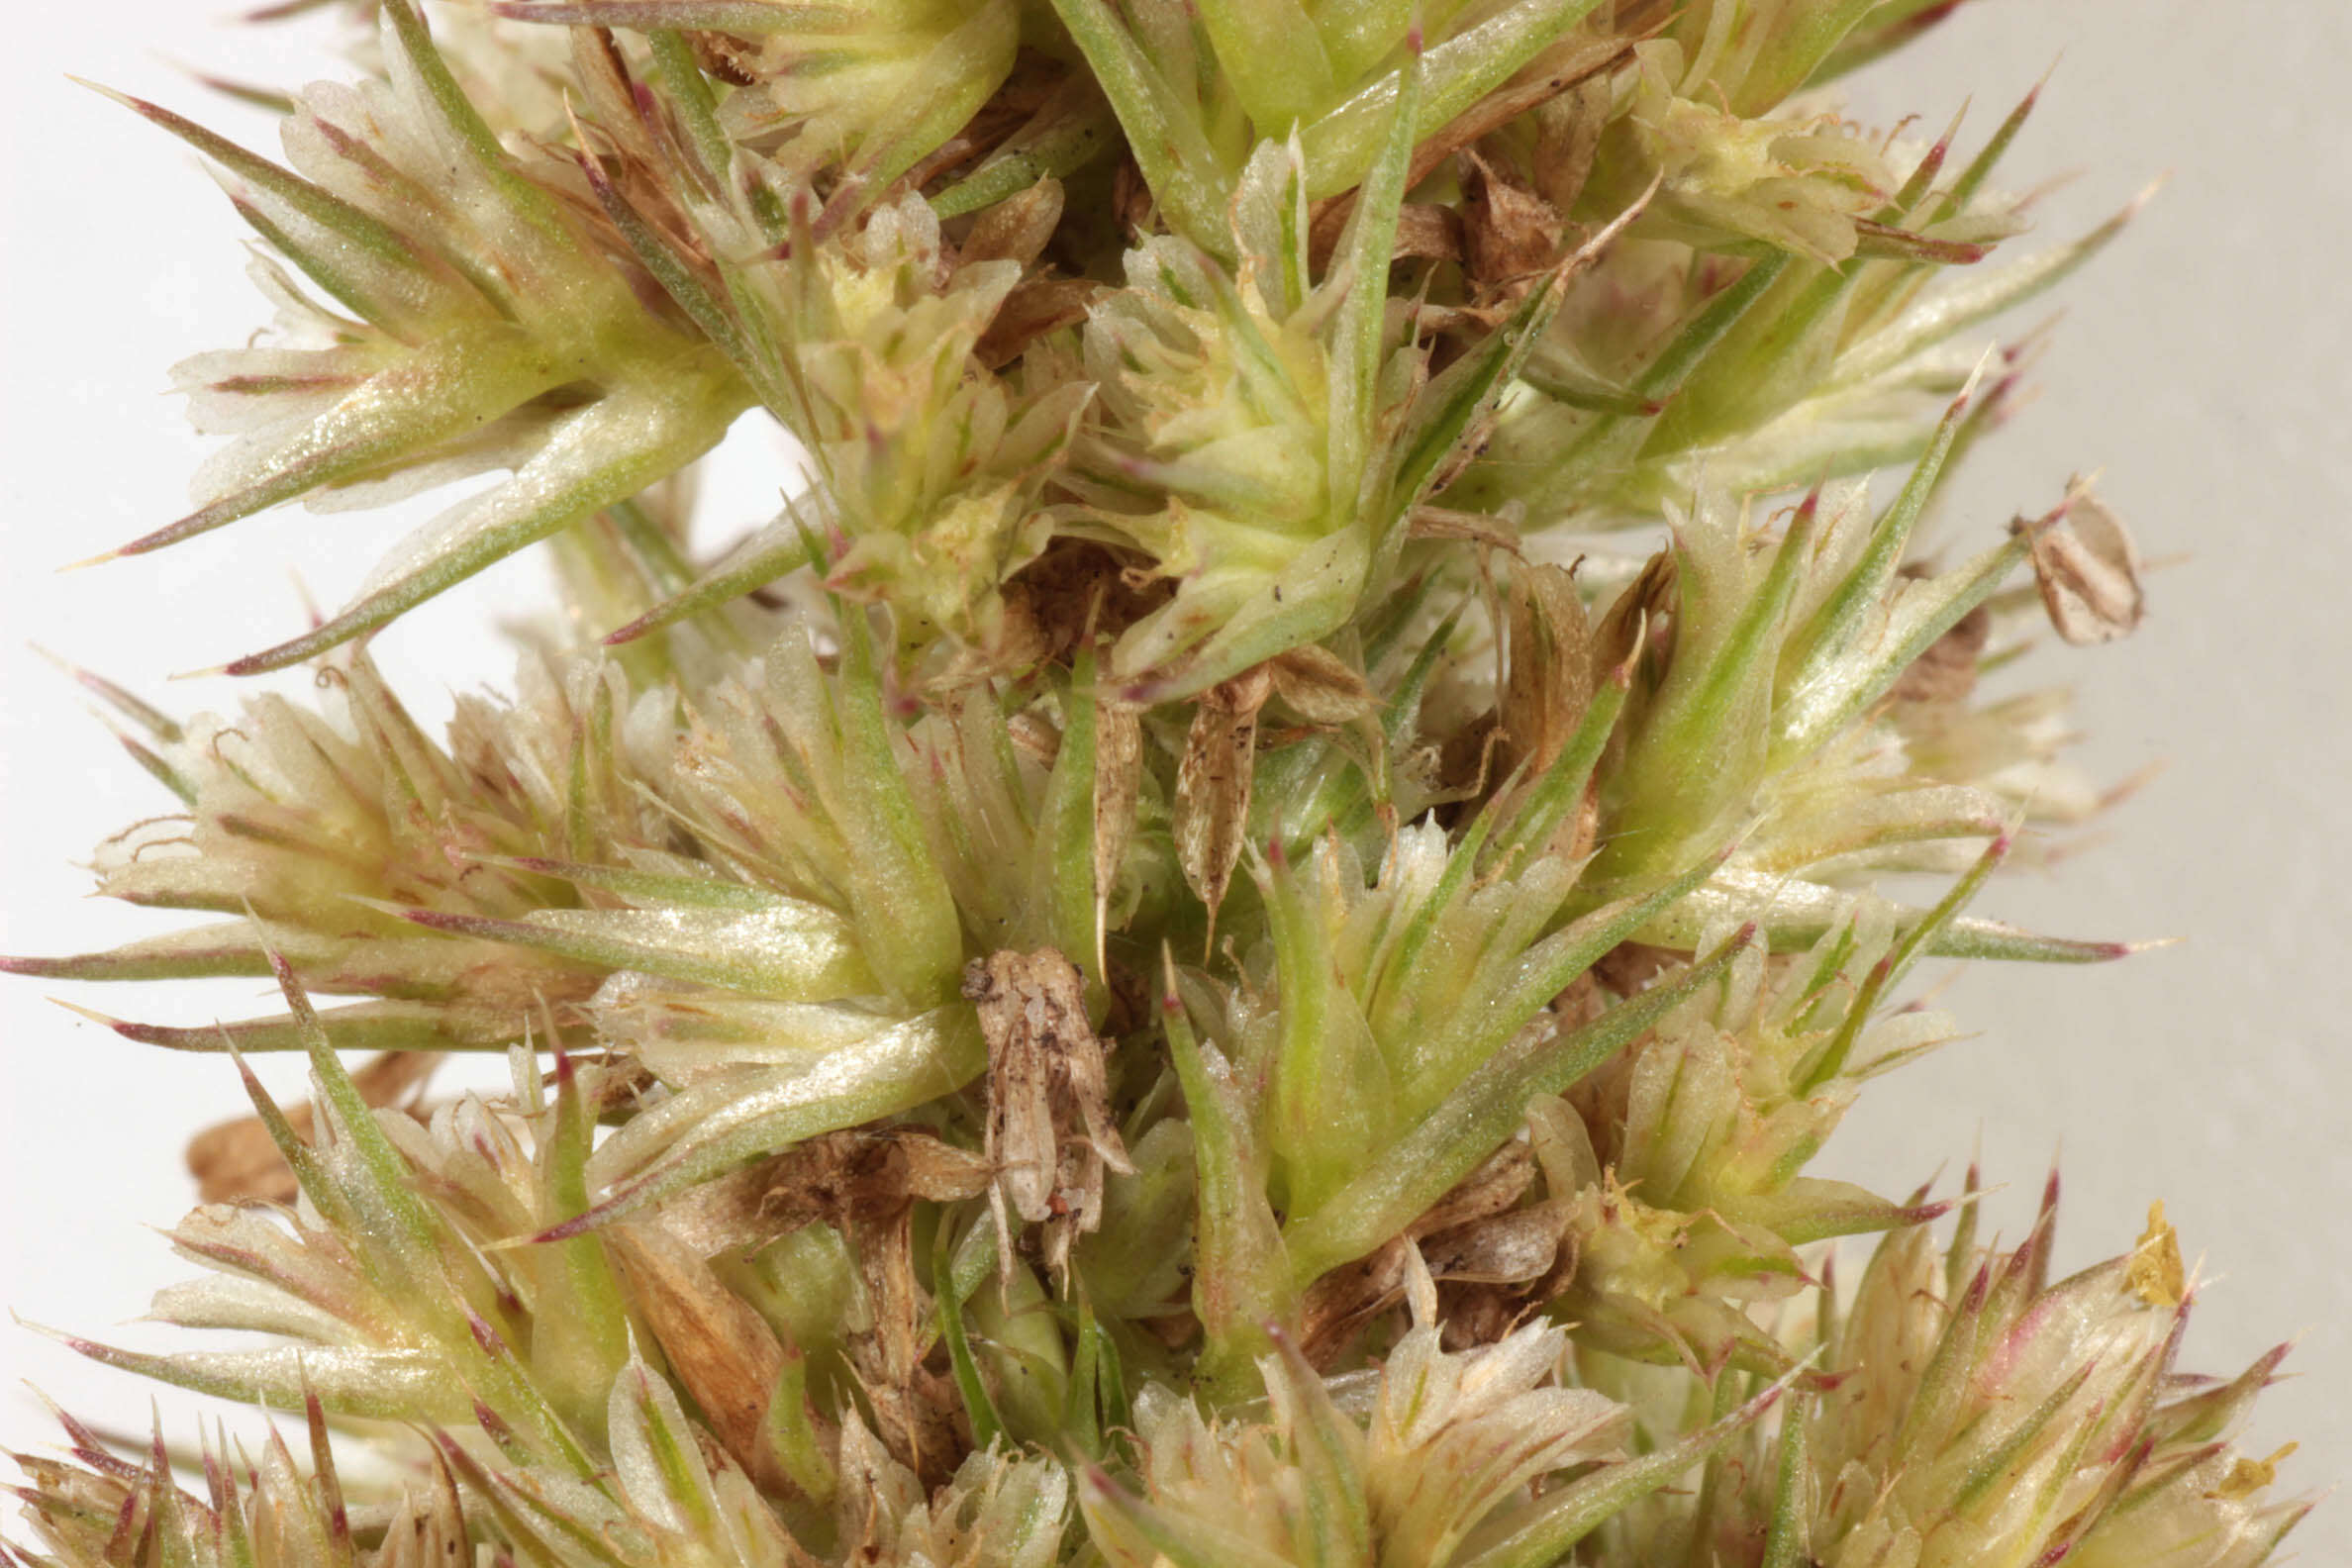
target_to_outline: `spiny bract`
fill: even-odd
[[[250,1347],[89,1356],[307,1422],[307,1451],[214,1434],[130,1459],[68,1417],[66,1457],[23,1456],[26,1558],[63,1568],[921,1563],[931,1568],[1544,1568],[1544,1564],[2256,1565],[2305,1511],[2229,1442],[2279,1354],[2224,1384],[2171,1370],[2193,1291],[2160,1209],[2131,1252],[2052,1285],[2053,1207],[2014,1252],[1976,1246],[1976,1191],[1891,1200],[1806,1170],[1865,1083],[1957,1032],[1901,989],[1923,958],[2097,961],[2125,951],[1964,914],[1996,870],[2104,803],[2066,759],[2063,695],[1983,689],[2046,624],[2078,645],[2127,634],[2142,612],[2131,539],[2084,485],[2003,529],[1956,520],[1947,558],[1921,548],[1942,477],[2005,417],[2032,344],[1971,336],[2096,252],[2123,222],[2012,262],[2025,203],[1994,181],[2031,98],[1973,150],[1849,124],[1818,88],[1928,31],[1956,0],[353,0],[358,80],[284,98],[281,165],[154,105],[132,106],[210,159],[250,228],[273,325],[178,371],[200,427],[229,436],[186,516],[116,553],[175,544],[288,500],[347,509],[487,472],[502,475],[395,549],[344,609],[230,670],[313,663],[321,695],[182,722],[87,674],[178,810],[100,846],[102,892],[212,919],[103,952],[5,963],[72,982],[273,975],[285,1011],[201,1031],[106,1019],[129,1038],[184,1051],[306,1053],[315,1098],[205,1131],[190,1150],[205,1201],[169,1237],[203,1275],[156,1298],[159,1319],[258,1335]],[[563,590],[505,700],[467,697],[436,740],[379,674],[366,640],[409,607],[541,539]],[[779,515],[716,548],[691,532],[692,467],[740,418],[774,422],[806,454]],[[425,1098],[447,1051],[502,1052],[510,1090]],[[1835,1237],[1881,1236],[1856,1291],[1831,1284]],[[1924,872],[1949,890],[1907,904],[1880,881]]]

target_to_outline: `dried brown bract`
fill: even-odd
[[[990,1168],[985,1156],[951,1145],[924,1130],[906,1127],[868,1127],[824,1134],[786,1152],[691,1190],[662,1207],[663,1225],[706,1257],[724,1250],[748,1254],[812,1223],[847,1227],[890,1225],[915,1201],[949,1202],[977,1197],[987,1189]]]
[[[1102,292],[1102,284],[1084,278],[1032,277],[1020,283],[1003,303],[973,350],[977,359],[986,367],[995,370],[1013,362],[1039,337],[1085,320],[1090,303]]]
[[[1978,663],[1989,640],[1992,623],[1990,615],[1981,605],[1966,615],[1915,658],[1889,693],[1898,703],[1963,703],[1973,694],[1977,683]]]
[[[1108,967],[1100,946],[1109,929],[1108,912],[1117,887],[1133,826],[1142,773],[1141,709],[1107,696],[1100,700],[1096,716],[1093,829],[1093,880],[1096,900],[1097,973],[1107,975]]]
[[[1045,177],[1022,193],[984,211],[975,222],[961,249],[961,260],[966,264],[987,260],[1012,259],[1027,267],[1036,262],[1061,220],[1065,198],[1060,181]]]
[[[1530,563],[1517,566],[1511,575],[1509,614],[1509,652],[1500,700],[1500,719],[1510,746],[1510,762],[1534,774],[1549,766],[1570,741],[1590,703],[1594,686],[1593,632],[1570,567]]]
[[[1090,635],[1112,637],[1167,600],[1173,590],[1161,581],[1140,581],[1117,553],[1091,541],[1060,540],[1007,581],[1004,590],[1004,636],[985,667],[1019,672],[1042,663],[1069,657]]]
[[[1110,1109],[1104,1045],[1086,1017],[1084,977],[1067,957],[1049,947],[1027,953],[1001,951],[967,965],[962,993],[978,1010],[989,1058],[986,1151],[996,1175],[990,1199],[1000,1231],[1000,1268],[1011,1269],[1013,1215],[1026,1224],[1043,1224],[1045,1260],[1058,1277],[1066,1275],[1072,1238],[1099,1226],[1106,1170],[1133,1171]]]
[[[1327,649],[1311,643],[1289,650],[1268,663],[1274,694],[1311,724],[1336,726],[1360,719],[1373,711],[1377,701],[1362,674]]]
[[[186,1149],[185,1161],[198,1186],[201,1202],[210,1203],[254,1199],[291,1205],[299,1194],[298,1184],[257,1116],[227,1121],[196,1133]],[[353,1084],[371,1107],[388,1108],[421,1092],[441,1058],[439,1052],[389,1051],[376,1055],[352,1073]],[[286,1119],[297,1133],[308,1139],[314,1131],[314,1109],[308,1101],[285,1109]]]
[[[1326,1368],[1342,1357],[1380,1314],[1402,1303],[1411,1266],[1407,1251],[1417,1247],[1429,1274],[1436,1280],[1488,1285],[1518,1285],[1546,1276],[1559,1256],[1566,1217],[1557,1203],[1515,1209],[1533,1183],[1536,1165],[1526,1143],[1515,1141],[1504,1146],[1399,1234],[1365,1257],[1322,1276],[1307,1292],[1303,1306],[1303,1351],[1312,1364]],[[1506,1313],[1495,1320],[1507,1329],[1516,1315]]]
[[[1467,199],[1461,215],[1465,263],[1470,276],[1481,292],[1515,300],[1559,258],[1565,227],[1562,216],[1549,202],[1506,171],[1467,148],[1461,155]]]
[[[1262,665],[1203,693],[1191,723],[1177,778],[1172,822],[1178,858],[1187,882],[1208,910],[1212,942],[1216,917],[1243,845],[1253,780],[1258,713],[1274,688],[1271,669]]]
[[[2064,640],[2073,645],[2092,645],[2119,639],[2137,628],[2145,610],[2137,550],[2122,521],[2091,493],[2087,481],[2076,480],[2061,508],[2040,522],[2012,524],[2012,530],[2027,535],[2037,586],[2052,625]]]
[[[892,1454],[918,1474],[935,1480],[951,1472],[966,1446],[953,1386],[926,1363],[933,1343],[931,1300],[920,1284],[914,1260],[912,1219],[917,1201],[944,1203],[976,1198],[987,1188],[991,1167],[986,1158],[912,1127],[867,1127],[827,1134],[675,1199],[661,1210],[661,1228],[690,1254],[748,1253],[811,1224],[839,1228],[857,1261],[871,1324],[852,1336],[846,1348],[880,1438]],[[747,1365],[757,1361],[756,1335],[745,1335],[755,1348],[742,1353],[739,1341],[723,1341],[709,1352],[714,1361],[732,1347]],[[698,1321],[688,1318],[679,1331],[694,1334]]]
[[[634,1307],[651,1330],[673,1372],[703,1411],[722,1446],[762,1486],[783,1492],[790,1485],[767,1439],[770,1404],[780,1386],[786,1352],[764,1318],[726,1286],[695,1249],[657,1223],[613,1226],[604,1244]],[[824,1419],[811,1409],[808,1419],[823,1428]]]

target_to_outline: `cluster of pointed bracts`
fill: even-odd
[[[278,318],[255,343],[181,367],[199,425],[230,435],[187,516],[116,553],[169,545],[290,501],[341,508],[502,473],[393,552],[346,608],[231,672],[313,663],[321,695],[183,722],[81,674],[179,810],[100,846],[101,891],[213,922],[8,970],[75,982],[271,976],[284,1010],[200,1030],[88,1015],[149,1046],[307,1057],[315,1094],[204,1132],[189,1153],[205,1201],[171,1236],[208,1274],[157,1299],[161,1320],[266,1335],[260,1348],[86,1353],[176,1385],[309,1418],[312,1461],[215,1438],[133,1462],[69,1421],[70,1459],[27,1458],[29,1526],[46,1564],[967,1564],[967,1568],[1631,1564],[2258,1563],[2303,1511],[2228,1440],[2277,1358],[2208,1388],[2170,1371],[2190,1293],[2161,1216],[2130,1255],[2051,1285],[2049,1214],[2014,1253],[1975,1247],[1975,1194],[1894,1201],[1805,1171],[1864,1083],[1958,1032],[1901,989],[1928,958],[2091,962],[2125,952],[1967,914],[1996,871],[2106,801],[2069,763],[2063,693],[1989,691],[2044,622],[2075,645],[2128,633],[2142,599],[2130,536],[2086,487],[1936,561],[1918,547],[1946,473],[2005,417],[2034,344],[1962,342],[2098,251],[2123,220],[2017,264],[1992,259],[2025,207],[1993,181],[2031,98],[1976,150],[1869,134],[1798,94],[1923,34],[1952,0],[1500,0],[1494,4],[646,0],[375,1],[361,81],[285,100],[283,166],[142,103],[224,173]],[[512,698],[464,697],[438,740],[379,676],[367,639],[425,597],[545,540],[564,613],[528,634]],[[773,422],[807,457],[779,516],[714,548],[693,532],[693,466],[740,419]],[[433,1097],[437,1061],[503,1053],[511,1089]],[[1880,1235],[1858,1292],[1831,1286],[1829,1249]],[[1898,873],[1944,878],[1932,904],[1881,890]]]

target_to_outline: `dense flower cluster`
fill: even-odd
[[[2259,1563],[2304,1511],[2229,1439],[2278,1356],[2221,1385],[2171,1370],[2192,1292],[2162,1214],[2127,1255],[2051,1284],[2051,1210],[2015,1252],[1975,1246],[1974,1198],[1891,1200],[1806,1170],[1863,1085],[1957,1031],[1902,990],[1923,958],[2088,962],[2123,953],[1966,913],[1998,868],[2101,804],[2067,760],[2063,695],[1984,690],[2044,625],[2069,644],[2122,637],[2141,615],[2130,537],[2084,485],[2001,529],[1955,519],[1949,560],[1918,547],[1944,476],[2006,415],[2027,346],[1974,334],[2095,253],[2123,223],[2012,261],[2023,206],[1994,180],[2030,99],[1971,150],[1849,124],[1816,89],[1927,31],[1954,0],[374,0],[358,74],[285,100],[281,165],[151,104],[132,106],[210,159],[256,235],[271,327],[178,371],[200,427],[228,436],[185,517],[116,553],[170,545],[286,501],[343,508],[499,473],[395,549],[345,608],[230,671],[314,664],[321,697],[181,722],[89,676],[179,809],[100,847],[102,892],[213,919],[107,951],[3,963],[74,982],[273,975],[285,1010],[201,1032],[108,1019],[126,1036],[175,1050],[305,1053],[315,1098],[204,1133],[190,1151],[205,1201],[170,1236],[204,1275],[157,1298],[159,1319],[258,1335],[251,1347],[151,1355],[73,1341],[111,1365],[308,1420],[310,1456],[211,1439],[130,1460],[69,1420],[67,1457],[25,1456],[25,1556],[54,1568],[476,1564],[1201,1568]],[[424,598],[544,540],[563,592],[504,702],[469,698],[436,740],[377,673],[366,638]],[[741,418],[780,426],[807,456],[779,515],[715,548],[690,529],[691,466]],[[511,1090],[430,1099],[424,1081],[446,1051],[504,1053]],[[1829,1284],[1836,1237],[1879,1237],[1857,1291]]]

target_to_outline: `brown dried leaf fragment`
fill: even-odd
[[[197,1132],[184,1153],[187,1167],[197,1181],[199,1199],[205,1204],[249,1199],[291,1204],[299,1193],[297,1182],[257,1117],[231,1120]],[[289,1120],[295,1130],[307,1138],[311,1131],[311,1107],[306,1103],[289,1109]]]
[[[1212,944],[1216,918],[1244,842],[1253,777],[1257,715],[1273,689],[1272,670],[1262,664],[1200,695],[1177,775],[1172,828],[1179,863],[1188,884],[1207,908]]]
[[[1402,1299],[1406,1270],[1406,1253],[1414,1244],[1408,1236],[1394,1237],[1366,1256],[1324,1274],[1307,1290],[1302,1306],[1301,1348],[1311,1365],[1326,1370],[1339,1359],[1374,1317]]]
[[[1016,260],[1026,268],[1034,264],[1058,226],[1064,207],[1064,193],[1060,181],[1047,176],[1026,190],[979,213],[965,241],[960,257],[963,264],[1002,259]]]
[[[692,30],[682,34],[704,71],[734,86],[751,86],[757,81],[761,55],[760,46],[753,40],[726,33],[706,30]]]
[[[988,1189],[994,1166],[986,1158],[914,1128],[875,1127],[824,1134],[766,1161],[683,1194],[660,1210],[661,1228],[692,1253],[750,1252],[810,1224],[839,1228],[858,1264],[869,1326],[852,1335],[845,1349],[880,1437],[892,1454],[931,1484],[945,1480],[968,1448],[968,1433],[959,1426],[960,1403],[952,1382],[924,1364],[931,1348],[932,1306],[919,1279],[912,1246],[915,1202],[955,1202],[979,1196]]]
[[[1021,356],[1029,344],[1042,336],[1083,321],[1094,298],[1103,290],[1099,283],[1081,278],[1036,277],[1025,280],[1008,295],[973,350],[983,367],[998,370]]]
[[[1537,191],[1557,212],[1571,211],[1587,184],[1603,134],[1610,121],[1614,97],[1612,82],[1597,75],[1536,107],[1533,117],[1537,135],[1531,165]]]
[[[2012,531],[2027,535],[2037,586],[2052,625],[2064,640],[2073,645],[2094,645],[2118,639],[2136,629],[2145,611],[2137,550],[2121,520],[2091,493],[2087,480],[2073,482],[2065,502],[2046,519],[2011,524]]]
[[[1392,250],[1392,260],[1422,259],[1459,262],[1464,254],[1464,236],[1461,218],[1451,207],[1408,202],[1400,209]]]
[[[932,1135],[910,1129],[897,1129],[890,1138],[903,1161],[905,1192],[912,1199],[940,1204],[981,1197],[987,1191],[991,1170],[986,1156],[958,1147]]]
[[[857,1261],[870,1326],[850,1337],[846,1354],[873,1416],[876,1434],[900,1461],[932,1485],[947,1478],[968,1447],[953,1384],[924,1364],[931,1346],[931,1304],[918,1277],[913,1248],[913,1215],[916,1200],[946,1202],[979,1196],[991,1172],[987,1160],[914,1129],[875,1127],[829,1133],[663,1206],[663,1227],[691,1248],[750,1250],[810,1224],[838,1227]]]
[[[1103,546],[1087,541],[1059,539],[1004,585],[1005,626],[1000,647],[968,673],[1022,673],[1039,663],[1068,658],[1091,636],[1114,640],[1120,633],[1173,597],[1174,587],[1164,579],[1141,579],[1128,562]]]
[[[1093,881],[1096,905],[1097,974],[1108,974],[1107,956],[1100,950],[1109,931],[1109,906],[1116,892],[1133,825],[1142,771],[1141,709],[1104,694],[1099,698],[1096,716],[1095,791],[1093,809]]]
[[[1628,998],[1646,989],[1670,966],[1687,961],[1688,955],[1673,949],[1629,940],[1611,949],[1595,962],[1590,972],[1600,985],[1619,998]]]
[[[1408,521],[1408,537],[1416,540],[1445,539],[1469,540],[1514,556],[1519,553],[1521,543],[1518,530],[1508,518],[1424,504],[1415,509]]]
[[[763,1317],[726,1287],[693,1248],[660,1224],[642,1223],[609,1228],[604,1242],[634,1309],[658,1341],[671,1370],[694,1398],[723,1447],[764,1488],[790,1491],[790,1482],[767,1437],[770,1403],[780,1385],[786,1354]],[[829,1425],[813,1408],[807,1414],[829,1443],[833,1437]]]
[[[704,1257],[727,1251],[748,1254],[808,1225],[825,1223],[848,1229],[891,1225],[914,1201],[948,1202],[979,1197],[988,1190],[992,1167],[986,1157],[910,1127],[877,1127],[829,1132],[771,1158],[687,1191],[661,1207],[662,1225]]]
[[[1130,152],[1122,156],[1113,173],[1112,186],[1112,209],[1122,233],[1132,239],[1149,233],[1154,223],[1156,204],[1149,185]]]
[[[229,1120],[198,1132],[189,1142],[184,1158],[204,1204],[252,1199],[291,1204],[298,1195],[298,1185],[257,1116]],[[441,1060],[440,1052],[387,1050],[353,1070],[352,1083],[369,1106],[379,1109],[392,1106],[422,1089]],[[286,1118],[296,1134],[312,1139],[316,1114],[310,1101],[286,1108]]]
[[[1268,662],[1274,693],[1311,724],[1333,726],[1347,724],[1372,712],[1377,702],[1364,676],[1335,654],[1318,645],[1308,644],[1288,650]]]
[[[1617,597],[1604,615],[1594,637],[1592,657],[1595,669],[1613,669],[1627,662],[1645,649],[1661,660],[1671,654],[1673,640],[1671,616],[1679,598],[1678,566],[1671,550],[1661,550],[1648,559],[1639,575]]]
[[[1059,755],[1062,735],[1060,729],[1039,712],[1032,708],[1022,710],[1003,721],[1009,740],[1017,752],[1041,770],[1050,770]],[[971,700],[975,702],[989,701],[985,694],[976,693]]]
[[[1038,132],[1081,113],[1098,99],[1089,78],[1050,56],[1025,48],[1018,52],[1013,69],[998,89],[965,126],[912,171],[907,183],[931,195],[931,181],[948,171],[976,171],[977,165],[1033,138]]]
[[[1312,1365],[1326,1369],[1342,1356],[1364,1327],[1403,1299],[1410,1264],[1408,1253],[1419,1245],[1429,1272],[1438,1279],[1522,1282],[1544,1276],[1557,1258],[1564,1221],[1553,1205],[1515,1210],[1533,1182],[1537,1166],[1527,1143],[1516,1140],[1504,1146],[1404,1229],[1369,1255],[1323,1275],[1308,1290],[1302,1308],[1302,1348]]]
[[[1013,1256],[1011,1215],[1045,1225],[1045,1260],[1057,1276],[1065,1276],[1074,1235],[1094,1230],[1100,1224],[1106,1170],[1133,1173],[1111,1111],[1104,1045],[1087,1020],[1084,976],[1066,956],[1048,946],[1027,954],[1004,950],[968,964],[962,990],[978,1013],[989,1055],[989,1108],[985,1148],[996,1177],[989,1199],[999,1227],[999,1267],[1009,1271]]]
[[[1633,39],[1576,37],[1553,46],[1493,93],[1475,103],[1417,146],[1407,176],[1407,189],[1417,186],[1449,157],[1539,106],[1608,72],[1631,56]],[[1319,269],[1333,252],[1358,194],[1353,190],[1319,200],[1310,212],[1310,254]]]
[[[1509,742],[1511,765],[1525,767],[1529,777],[1548,767],[1570,742],[1591,701],[1594,688],[1594,634],[1570,567],[1522,562],[1512,573],[1508,616],[1509,655],[1500,700],[1500,718]]]
[[[1977,606],[1920,653],[1899,678],[1889,695],[1897,703],[1949,704],[1965,702],[1975,692],[1979,661],[1990,637],[1992,619],[1985,607]]]
[[[913,1209],[909,1204],[887,1225],[859,1228],[850,1235],[874,1323],[871,1331],[853,1337],[848,1347],[849,1359],[875,1417],[877,1433],[900,1460],[931,1486],[950,1476],[969,1446],[959,1394],[951,1380],[924,1365],[931,1344],[933,1315],[931,1299],[918,1282],[913,1243]]]
[[[1506,738],[1497,717],[1491,710],[1473,716],[1443,739],[1436,752],[1436,798],[1449,804],[1483,802]],[[1464,810],[1476,810],[1475,803]]]
[[[1532,1151],[1523,1140],[1506,1143],[1415,1221],[1407,1233],[1419,1237],[1472,1224],[1510,1210],[1529,1190],[1537,1170]]]
[[[1564,1225],[1563,1215],[1554,1206],[1516,1209],[1430,1235],[1422,1244],[1423,1256],[1434,1278],[1486,1285],[1521,1285],[1542,1278],[1551,1270],[1559,1254]]]
[[[1446,1282],[1439,1288],[1442,1348],[1457,1353],[1492,1344],[1510,1334],[1529,1310],[1528,1292],[1515,1287],[1465,1282]]]
[[[1463,254],[1469,275],[1482,292],[1515,300],[1560,257],[1565,230],[1563,217],[1548,201],[1467,147],[1461,154],[1466,200],[1461,214]]]
[[[1633,57],[1634,39],[1577,35],[1562,40],[1532,60],[1501,88],[1473,106],[1418,147],[1409,177],[1416,185],[1449,156],[1534,110],[1588,84],[1605,89],[1607,76]]]
[[[1170,1350],[1181,1350],[1196,1343],[1202,1336],[1201,1321],[1189,1310],[1135,1321],[1138,1326]]]

